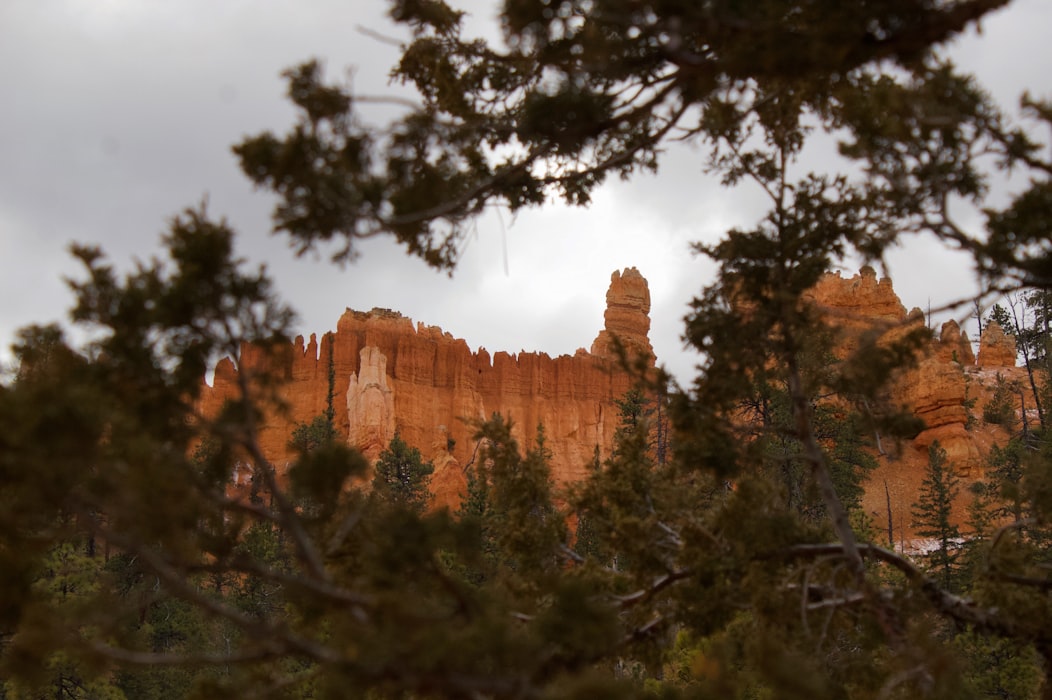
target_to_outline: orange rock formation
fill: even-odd
[[[648,284],[636,268],[628,268],[622,273],[615,271],[611,277],[611,282],[606,297],[607,306],[604,317],[605,325],[591,346],[591,354],[597,357],[612,358],[617,356],[617,342],[621,344],[623,350],[632,355],[645,358],[653,365],[653,351],[648,337],[650,325],[650,298]]]
[[[951,319],[942,325],[935,350],[939,359],[943,362],[956,362],[965,367],[970,367],[976,364],[975,356],[969,339],[966,332],[961,330],[958,323]],[[1014,355],[1011,363],[1014,365]]]
[[[267,357],[255,347],[242,348],[241,371],[264,370],[282,379],[279,392],[288,409],[267,411],[261,433],[262,448],[280,470],[293,457],[287,444],[294,427],[325,411],[331,361],[337,429],[348,441],[374,460],[396,432],[436,465],[432,486],[439,504],[456,504],[465,489],[464,467],[475,457],[474,422],[498,412],[511,419],[521,445],[531,444],[538,425],[543,425],[557,483],[575,482],[583,477],[597,445],[603,456],[612,444],[617,421],[616,402],[632,385],[616,358],[618,345],[631,355],[644,356],[652,367],[654,359],[648,335],[650,300],[647,282],[634,267],[611,275],[604,326],[588,351],[552,358],[543,353],[472,352],[465,341],[382,308],[365,313],[348,310],[339,320],[336,331],[305,343],[301,336],[287,352]],[[1015,341],[993,323],[985,327],[977,364],[968,339],[955,321],[945,323],[916,367],[899,378],[892,398],[924,420],[927,427],[904,446],[889,445],[867,487],[864,506],[881,528],[887,520],[888,501],[897,534],[910,533],[911,506],[917,499],[930,445],[937,439],[962,476],[980,478],[982,458],[993,440],[1004,441],[989,425],[976,429],[968,414],[980,415],[982,405],[969,408],[970,399],[985,399],[996,372],[1015,372]],[[868,266],[850,278],[827,273],[808,296],[842,330],[841,353],[851,352],[868,333],[888,338],[925,322],[920,310],[907,313],[888,279],[880,279]],[[237,392],[238,373],[229,358],[216,367],[213,386],[205,389],[201,409],[209,415]]]
[[[984,328],[980,340],[980,346],[977,364],[985,368],[1012,367],[1016,366],[1017,350],[1015,339],[1005,333],[998,323],[990,320]]]
[[[887,278],[878,279],[875,270],[867,265],[861,269],[859,274],[847,279],[841,277],[840,273],[828,273],[821,278],[807,297],[813,300],[827,311],[835,323],[848,329],[869,330],[880,324],[889,326],[903,322],[907,317],[906,310],[893,288],[891,280]]]
[[[475,449],[473,422],[498,412],[511,420],[520,445],[532,444],[538,425],[543,425],[557,483],[581,480],[597,446],[604,455],[612,443],[618,415],[615,402],[629,390],[632,380],[615,359],[610,346],[615,337],[631,353],[643,353],[653,359],[648,335],[650,300],[647,282],[635,268],[613,273],[607,299],[606,324],[592,345],[593,350],[552,358],[543,353],[472,352],[466,342],[389,310],[375,309],[366,313],[349,310],[338,321],[336,332],[323,335],[320,345],[313,334],[306,346],[300,336],[289,354],[269,359],[253,347],[242,348],[242,371],[265,370],[285,380],[278,390],[288,409],[267,411],[260,437],[264,453],[281,469],[293,457],[287,445],[295,425],[306,422],[325,411],[329,382],[329,357],[333,372],[337,431],[374,460],[397,432],[437,467],[431,483],[439,504],[455,504],[464,490],[464,467],[472,460]],[[228,358],[217,366],[212,387],[205,387],[201,410],[209,415],[237,393],[237,370]]]
[[[967,485],[972,480],[982,478],[983,457],[993,443],[1004,443],[1008,436],[999,428],[983,425],[975,418],[981,414],[981,402],[987,400],[996,374],[987,368],[995,368],[1009,374],[1016,372],[1016,342],[994,323],[985,326],[977,361],[968,338],[955,321],[945,322],[915,367],[901,374],[893,388],[893,401],[905,407],[924,421],[925,428],[904,445],[889,446],[867,484],[863,505],[877,527],[886,528],[889,507],[896,538],[909,538],[913,528],[911,510],[918,497],[931,445],[936,440]],[[826,274],[809,296],[844,330],[842,345],[847,352],[857,347],[862,334],[893,335],[924,322],[924,315],[916,308],[908,314],[886,278],[878,281],[873,268],[863,268],[858,275],[846,279],[837,274]],[[963,520],[968,490],[963,488],[957,510]]]

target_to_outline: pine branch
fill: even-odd
[[[618,602],[620,608],[624,609],[649,600],[658,593],[680,580],[687,578],[692,575],[693,569],[681,569],[662,576],[656,579],[649,588],[641,589],[629,594],[624,595],[614,596],[614,600]]]
[[[254,644],[262,644],[266,653],[276,656],[291,653],[298,653],[321,662],[344,663],[348,660],[340,653],[313,640],[295,634],[284,624],[268,624],[206,594],[186,579],[185,570],[174,565],[159,552],[131,537],[100,527],[98,531],[104,539],[115,546],[140,558],[158,577],[171,592],[179,598],[202,610],[232,623],[243,631]]]
[[[1023,621],[1009,620],[999,608],[982,608],[969,598],[950,593],[905,557],[895,552],[870,544],[862,544],[857,547],[860,554],[888,564],[903,573],[911,584],[924,595],[935,611],[953,620],[1002,637],[1047,645],[1052,643],[1052,629],[1047,629],[1036,619],[1034,625],[1028,625]],[[788,556],[806,558],[846,553],[842,542],[829,544],[797,545],[785,551]]]
[[[244,419],[241,425],[242,432],[240,441],[242,446],[253,460],[256,473],[260,475],[277,504],[283,527],[288,531],[301,558],[307,566],[310,573],[320,581],[330,582],[331,578],[325,567],[320,553],[304,527],[301,519],[286,495],[278,485],[273,467],[263,453],[258,441],[256,421],[252,409],[250,380],[243,368],[237,374],[238,387],[245,405]]]

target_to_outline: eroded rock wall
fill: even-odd
[[[895,543],[907,546],[913,535],[912,506],[918,499],[931,445],[937,441],[964,482],[955,510],[957,518],[963,522],[969,497],[967,485],[984,477],[984,459],[993,444],[1004,444],[1009,436],[1001,427],[982,424],[982,407],[990,398],[997,373],[1018,379],[1023,371],[1016,367],[1016,348],[1014,338],[1003,333],[995,323],[987,324],[980,339],[978,359],[973,352],[970,340],[955,321],[947,321],[920,349],[915,367],[899,374],[891,389],[891,403],[906,408],[925,423],[923,430],[901,443],[884,439],[877,469],[869,477],[863,503],[876,528],[885,529],[890,515]],[[878,279],[873,268],[863,268],[859,274],[846,279],[838,274],[826,274],[809,297],[828,313],[829,321],[841,328],[842,354],[856,349],[864,337],[893,338],[925,326],[925,315],[917,308],[907,313],[888,278]]]
[[[437,467],[431,484],[438,503],[456,504],[464,488],[464,468],[473,459],[476,447],[474,423],[499,412],[511,420],[521,445],[532,445],[538,425],[543,425],[556,482],[563,483],[583,479],[596,447],[606,456],[618,421],[615,401],[627,393],[632,381],[616,359],[610,345],[616,336],[631,353],[643,353],[653,362],[649,333],[650,296],[646,281],[634,267],[613,274],[607,297],[606,324],[592,344],[593,350],[553,358],[544,353],[471,350],[466,342],[435,327],[416,323],[396,312],[377,308],[369,312],[345,311],[334,332],[305,343],[301,336],[289,350],[268,357],[252,346],[241,349],[243,371],[265,371],[282,379],[278,391],[287,408],[266,412],[260,439],[264,451],[280,471],[293,457],[287,442],[297,424],[308,422],[325,411],[331,370],[337,430],[342,437],[374,460],[397,432]],[[238,375],[230,359],[217,366],[212,387],[206,388],[202,410],[214,414],[226,399],[236,396]]]
[[[279,379],[278,391],[286,409],[267,411],[261,435],[263,450],[280,470],[293,458],[287,442],[294,428],[323,413],[331,380],[337,428],[341,436],[374,460],[397,432],[437,466],[432,485],[438,504],[457,504],[465,488],[464,469],[475,456],[474,423],[498,412],[512,420],[521,445],[531,444],[538,425],[544,426],[556,482],[565,483],[583,479],[597,445],[604,457],[612,444],[617,423],[616,401],[631,387],[631,378],[620,368],[614,338],[627,351],[655,363],[649,337],[650,296],[646,280],[633,267],[611,275],[604,326],[588,350],[553,358],[544,353],[471,350],[465,341],[386,309],[344,312],[334,332],[296,343],[268,356],[255,347],[242,348],[242,371],[263,371]],[[925,429],[904,442],[881,441],[880,465],[867,484],[864,506],[879,528],[887,521],[889,504],[895,533],[911,533],[911,506],[917,499],[930,445],[937,440],[965,480],[982,478],[983,457],[993,444],[1008,439],[1002,429],[983,425],[978,417],[998,373],[1016,378],[1014,339],[990,323],[984,330],[977,362],[967,337],[952,320],[926,341],[914,368],[900,375],[892,390],[892,402],[908,408],[925,422]],[[924,327],[925,317],[919,310],[907,312],[888,279],[879,279],[872,268],[863,268],[858,275],[827,274],[808,296],[840,330],[839,354],[843,357],[875,337],[878,343]],[[239,375],[230,359],[217,366],[212,387],[206,387],[201,409],[214,414],[226,398],[236,396]]]

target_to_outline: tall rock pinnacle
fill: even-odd
[[[628,353],[630,359],[641,356],[648,358],[648,364],[654,364],[654,353],[648,337],[650,326],[650,295],[647,281],[634,266],[619,272],[613,272],[606,297],[605,327],[597,336],[591,347],[591,355],[610,358],[617,356],[616,343],[620,343]]]

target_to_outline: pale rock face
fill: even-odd
[[[395,409],[394,394],[387,381],[387,359],[378,347],[368,346],[360,350],[360,372],[351,374],[346,395],[347,416],[349,427],[348,444],[358,449],[371,460],[376,460],[395,435]]]

